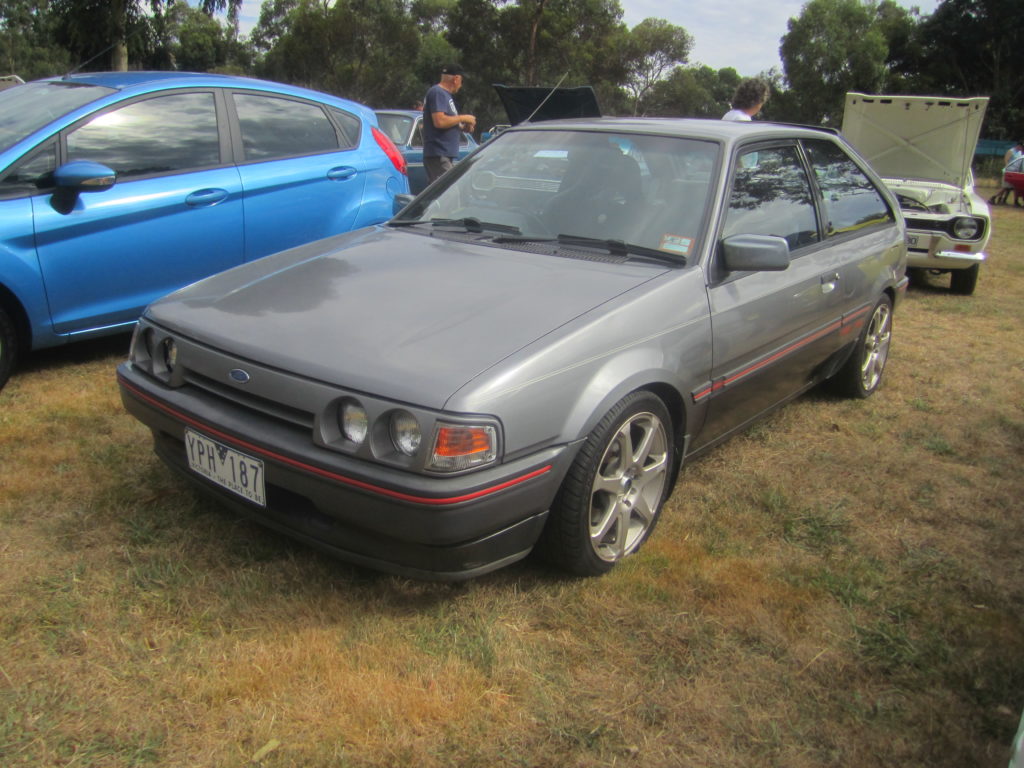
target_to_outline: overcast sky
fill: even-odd
[[[806,0],[699,0],[695,2],[680,0],[619,0],[624,12],[624,22],[631,28],[647,17],[662,18],[686,29],[695,40],[689,64],[706,64],[715,69],[733,67],[743,76],[755,75],[774,66],[781,68],[778,52],[781,37],[786,33],[788,19],[799,15]],[[260,0],[243,0],[240,16],[240,31],[245,35],[258,20]],[[898,0],[905,7],[918,6],[924,14],[932,13],[939,0],[921,0],[917,2]]]

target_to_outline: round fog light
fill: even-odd
[[[413,456],[419,448],[422,436],[418,422],[412,415],[404,411],[397,411],[391,415],[390,426],[392,441],[398,451],[408,456]]]
[[[344,437],[355,444],[362,444],[366,438],[368,431],[368,416],[364,408],[354,401],[347,401],[342,405],[339,420]]]

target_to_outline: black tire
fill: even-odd
[[[976,287],[980,270],[980,264],[976,264],[966,269],[951,270],[951,278],[950,289],[952,293],[960,295],[972,295]]]
[[[888,355],[892,332],[892,301],[887,295],[883,295],[871,312],[848,360],[830,381],[833,389],[839,393],[850,397],[865,398],[874,393],[880,385]]]
[[[0,390],[5,385],[13,370],[18,351],[16,329],[9,315],[0,306]]]
[[[607,573],[622,558],[636,551],[653,530],[669,491],[675,454],[672,423],[667,409],[659,398],[648,392],[634,392],[618,402],[592,431],[577,455],[556,497],[540,543],[540,551],[550,563],[573,574],[591,576]],[[621,459],[627,450],[632,457],[624,463]]]

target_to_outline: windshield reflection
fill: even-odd
[[[559,234],[601,239],[614,239],[686,257],[698,248],[718,152],[717,143],[673,137],[558,130],[505,132],[481,152],[465,160],[401,214],[395,222],[438,219],[451,220],[471,219],[517,228],[524,237],[550,237]]]
[[[62,115],[115,91],[107,87],[51,82],[36,82],[16,86],[0,92],[0,151],[6,150],[19,141]]]

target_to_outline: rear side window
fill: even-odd
[[[722,237],[740,234],[771,235],[785,238],[791,250],[819,241],[816,212],[813,205],[809,180],[795,146],[782,146],[746,152],[738,158],[733,175],[732,192]]]
[[[320,106],[288,99],[261,95],[234,93],[233,97],[240,125],[245,161],[258,161],[339,150],[338,136],[331,121]]]
[[[361,120],[356,116],[342,110],[335,108],[329,108],[330,113],[334,118],[339,128],[341,148],[346,149],[354,148],[358,146],[360,138],[361,126]]]
[[[881,194],[871,181],[849,156],[838,146],[830,141],[805,141],[805,148],[823,197],[827,236],[834,236],[855,231],[876,224],[894,221],[893,215]]]
[[[186,93],[161,96],[137,102],[102,114],[71,131],[67,136],[68,160],[90,160],[109,166],[122,178],[177,172],[218,165],[220,161],[220,146],[214,97],[212,93]]]

